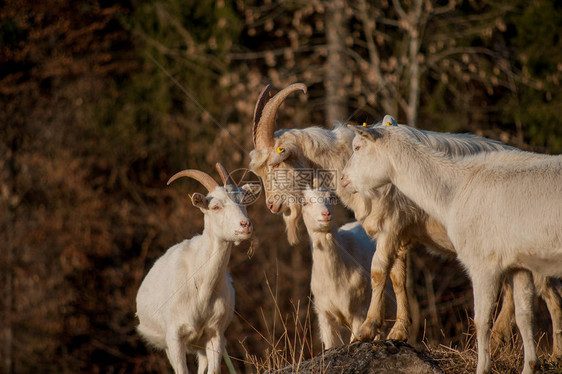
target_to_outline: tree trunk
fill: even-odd
[[[9,238],[11,232],[10,228],[12,221],[12,214],[8,211],[6,223],[6,236],[3,241],[6,245],[6,252],[4,260],[6,261],[6,268],[4,274],[5,278],[4,293],[4,317],[2,337],[3,372],[9,374],[13,372],[13,335],[12,322],[13,318],[12,314],[13,308],[13,299],[14,295],[13,290],[13,247],[11,238]]]
[[[420,62],[419,58],[420,44],[420,38],[422,30],[421,15],[422,17],[422,0],[416,0],[413,5],[413,8],[409,15],[409,34],[410,38],[409,45],[409,84],[410,82],[407,115],[407,124],[416,128],[419,105],[420,87]]]
[[[331,0],[328,4],[326,11],[326,33],[328,54],[327,57],[325,82],[326,94],[326,120],[328,124],[332,125],[337,121],[345,121],[347,118],[347,110],[346,106],[347,102],[346,92],[344,80],[345,68],[344,58],[346,26],[345,23],[345,5],[344,0]]]
[[[410,51],[410,64],[409,68],[410,72],[410,85],[407,115],[407,123],[409,126],[416,127],[417,118],[419,103],[419,92],[420,70],[418,57],[419,45],[419,33],[417,29],[411,31],[412,34],[409,47]]]

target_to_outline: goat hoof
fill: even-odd
[[[387,337],[387,339],[393,340],[404,341],[408,340],[408,333],[406,329],[404,327],[395,325],[391,330]]]
[[[357,335],[358,340],[363,341],[371,341],[375,339],[376,335],[375,329],[373,327],[371,323],[364,323],[360,328],[358,336]]]

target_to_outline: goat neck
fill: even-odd
[[[229,262],[233,243],[220,239],[212,231],[207,225],[198,239],[198,249],[196,258],[190,258],[185,260],[199,263],[198,269],[204,274],[205,284],[198,285],[198,300],[207,303],[212,298],[215,291],[223,281],[226,274],[227,267]],[[198,276],[194,276],[194,281],[197,281]]]
[[[387,157],[391,169],[389,173],[392,184],[430,215],[442,224],[447,223],[448,210],[457,191],[457,182],[461,175],[470,173],[470,168],[464,168],[454,164],[450,159],[442,157],[434,150],[411,139],[396,133],[389,133],[386,139],[378,140],[376,146]]]
[[[311,244],[311,249],[313,257],[320,255],[324,257],[327,256],[331,258],[334,257],[339,257],[336,240],[338,235],[337,232],[337,228],[333,227],[330,231],[325,232],[319,231],[314,231],[307,229]]]
[[[332,170],[336,171],[336,187],[334,191],[342,203],[355,212],[356,219],[362,223],[370,212],[371,208],[371,202],[358,194],[353,194],[343,188],[341,183],[339,183],[339,178],[345,166],[346,162],[352,154],[352,143],[354,135],[353,131],[344,126],[337,126],[333,130],[329,130],[316,127],[312,127],[304,129],[284,130],[280,134],[278,142],[284,143],[285,139],[291,142],[290,137],[294,137],[294,142],[298,142],[299,149],[301,149],[305,167],[311,167],[315,169]],[[379,196],[372,196],[373,200]],[[391,188],[388,185],[386,189]]]

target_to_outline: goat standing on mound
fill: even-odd
[[[325,350],[345,343],[345,336],[349,336],[349,341],[355,340],[359,329],[365,318],[370,303],[370,284],[369,269],[372,256],[375,251],[375,244],[358,222],[351,222],[338,228],[334,226],[333,215],[333,206],[335,198],[329,189],[308,189],[303,192],[302,203],[291,206],[291,214],[284,216],[290,243],[296,245],[297,239],[295,233],[298,220],[301,213],[309,237],[312,254],[311,292],[314,298],[314,304],[319,323],[321,341]],[[342,328],[347,328],[350,334],[342,333]]]
[[[151,346],[165,350],[175,373],[188,373],[186,361],[186,352],[198,354],[198,373],[203,374],[208,367],[207,373],[212,374],[220,373],[221,356],[225,343],[224,333],[233,316],[234,302],[234,290],[227,269],[233,242],[236,244],[251,237],[252,226],[241,200],[241,195],[248,191],[255,192],[254,186],[245,185],[240,188],[235,187],[222,165],[216,164],[223,181],[224,187],[219,186],[216,181],[207,174],[198,170],[183,170],[169,179],[168,184],[181,177],[190,177],[200,182],[209,192],[207,196],[195,192],[191,198],[192,204],[200,209],[204,215],[204,229],[202,234],[172,246],[166,253],[157,260],[142,282],[137,295],[138,332]]]
[[[333,190],[345,206],[351,209],[369,236],[377,239],[377,249],[371,263],[371,278],[372,296],[366,319],[359,332],[359,338],[363,340],[374,339],[382,323],[385,309],[383,296],[390,276],[396,296],[396,320],[388,336],[389,339],[404,340],[408,338],[410,319],[406,287],[405,256],[413,243],[420,243],[429,248],[451,255],[456,255],[455,250],[443,226],[412,202],[391,184],[380,187],[375,193],[365,197],[348,191],[338,182]],[[296,82],[270,97],[271,87],[267,85],[261,93],[255,106],[253,132],[254,149],[250,154],[250,168],[265,181],[265,188],[267,205],[271,212],[287,214],[290,195],[298,195],[299,191],[276,190],[276,179],[283,183],[298,176],[299,170],[329,171],[339,176],[352,152],[353,131],[344,126],[338,125],[332,130],[315,127],[280,130],[274,133],[276,113],[285,99],[296,90],[306,92],[306,85]],[[440,133],[420,130],[402,125],[396,127],[396,121],[390,119],[392,127],[423,143],[452,157],[509,149],[514,149],[499,142],[473,135]],[[560,283],[541,277],[535,277],[542,285],[536,289],[546,302],[551,315],[553,327],[553,355],[562,357],[562,323],[560,293]],[[499,320],[494,329],[497,340],[503,340],[510,332],[513,310],[511,300],[504,297]],[[383,120],[384,126],[389,122]]]
[[[534,291],[530,270],[545,276],[562,277],[562,156],[550,156],[508,151],[483,154],[453,160],[405,135],[394,127],[370,129],[354,128],[358,134],[353,141],[354,152],[344,169],[342,177],[343,185],[350,191],[369,193],[375,188],[391,183],[422,209],[444,226],[461,262],[467,270],[473,284],[475,318],[478,347],[477,373],[489,373],[491,369],[490,350],[490,321],[502,274],[508,275],[513,286],[516,322],[522,336],[525,355],[523,373],[533,373],[537,359],[532,327],[532,298]],[[365,168],[365,164],[377,167]]]

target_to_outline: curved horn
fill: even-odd
[[[224,166],[219,162],[216,163],[216,168],[219,174],[224,185],[235,185],[235,184],[230,175]]]
[[[262,112],[265,105],[271,96],[271,84],[267,84],[261,91],[257,101],[254,109],[253,124],[253,139],[255,145],[256,135],[256,128],[259,121],[261,117]]]
[[[273,137],[275,125],[275,120],[278,109],[288,95],[295,91],[300,90],[306,93],[307,89],[306,85],[299,83],[294,83],[280,91],[272,98],[268,100],[270,89],[269,85],[264,88],[261,93],[255,108],[254,115],[253,140],[255,149],[261,149],[273,146],[274,142]]]
[[[193,169],[186,169],[175,174],[168,180],[167,185],[178,179],[182,177],[189,177],[194,179],[201,183],[209,192],[212,192],[215,188],[219,186],[217,182],[213,178],[207,174],[201,171]]]

